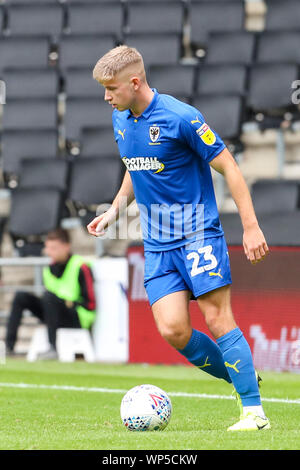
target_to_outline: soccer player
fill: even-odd
[[[195,366],[212,375],[233,384],[241,407],[240,421],[228,428],[228,431],[270,429],[270,422],[263,412],[257,378],[249,346],[242,332],[235,322],[231,307],[230,292],[231,278],[228,252],[216,204],[210,167],[221,173],[225,178],[240,215],[244,231],[243,238],[243,247],[248,260],[254,264],[262,260],[269,251],[266,241],[258,223],[246,183],[234,159],[220,138],[205,121],[199,110],[168,95],[162,95],[148,85],[142,56],[136,49],[123,45],[110,50],[95,65],[93,76],[105,89],[104,99],[113,107],[113,126],[121,157],[127,169],[120,189],[108,211],[94,219],[87,227],[90,234],[100,237],[118,217],[125,197],[128,206],[135,198],[139,208],[144,242],[145,266],[145,286],[156,324],[161,335]],[[189,312],[189,304],[191,296],[196,299],[210,332],[216,341],[191,326]]]

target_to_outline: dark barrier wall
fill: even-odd
[[[244,254],[242,247],[229,247],[233,282],[232,289],[232,304],[236,322],[243,331],[250,345],[254,359],[255,367],[261,370],[271,370],[300,372],[300,247],[271,247],[269,256],[262,262],[254,266],[249,263]],[[162,339],[156,329],[143,285],[144,258],[142,246],[133,246],[128,249],[129,270],[129,362],[136,362],[174,364],[182,363],[187,364],[186,360]],[[190,306],[192,326],[210,335],[195,301],[191,301]]]

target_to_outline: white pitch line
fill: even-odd
[[[53,385],[39,384],[17,383],[0,383],[0,387],[12,388],[29,389],[38,389],[57,390],[72,391],[83,392],[106,393],[124,394],[128,391],[124,389],[116,389],[93,387],[85,387],[66,385]],[[229,395],[203,394],[183,392],[168,392],[168,396],[179,397],[195,398],[214,399],[219,399],[232,400],[236,398]],[[277,403],[296,404],[300,404],[300,399],[266,398],[262,398],[262,401],[269,402]]]

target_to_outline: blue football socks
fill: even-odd
[[[204,333],[193,329],[191,337],[185,348],[178,350],[186,359],[201,370],[215,377],[225,379],[229,384],[232,381],[225,365],[222,353],[218,345]]]
[[[251,352],[250,348],[243,334],[239,328],[236,328],[217,339],[217,343],[223,355],[223,361],[231,378],[233,384],[241,399],[243,407],[248,406],[257,406],[261,405],[260,395]]]

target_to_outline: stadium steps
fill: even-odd
[[[35,318],[31,316],[25,314],[23,317],[22,323],[18,331],[18,337],[17,342],[15,348],[15,352],[18,354],[27,354],[28,349],[34,332],[35,328],[41,325],[39,321]],[[0,313],[0,340],[5,340],[6,330],[7,314]]]

